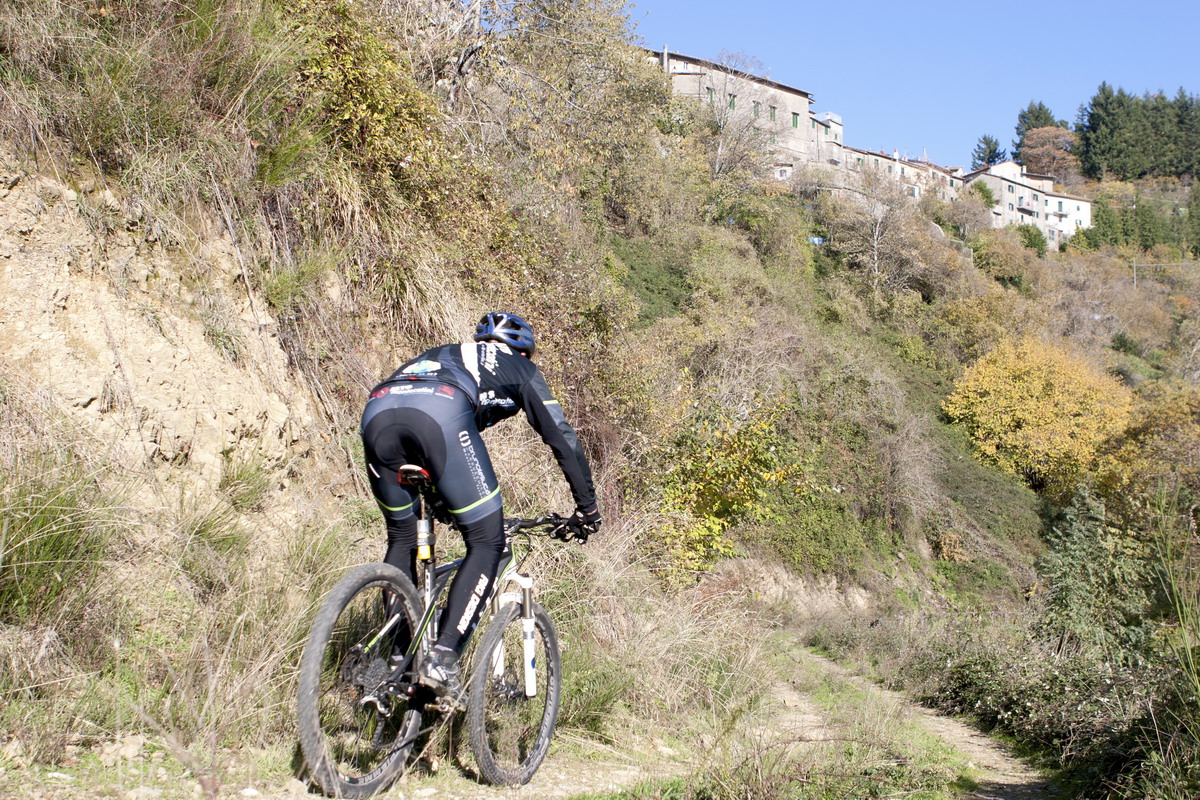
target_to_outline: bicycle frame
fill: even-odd
[[[436,559],[436,542],[432,504],[425,498],[422,515],[418,522],[418,559],[422,566],[421,597],[424,607],[418,630],[407,650],[404,668],[435,644],[439,634],[438,625],[442,605],[439,601],[447,585],[461,566],[463,558],[439,565]],[[505,549],[487,602],[493,615],[509,603],[519,603],[523,630],[524,693],[528,697],[535,697],[537,693],[535,623],[533,615],[534,582],[531,576],[519,571],[518,565],[521,560],[514,551],[514,529],[505,528]],[[503,645],[493,656],[493,671],[498,677],[502,672],[504,652]],[[515,583],[521,592],[498,590],[507,583]],[[390,620],[381,635],[385,634],[394,623]]]

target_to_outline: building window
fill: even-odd
[[[912,197],[916,197],[916,191],[915,187],[907,186],[907,192],[908,196]]]
[[[889,164],[887,168],[887,170],[889,174],[893,172],[893,165]]]
[[[733,111],[736,107],[736,94],[730,93],[728,96],[728,108]]]
[[[709,102],[711,103],[714,99],[714,87],[707,87],[706,89]]]
[[[810,127],[814,129],[816,128],[815,120],[810,119]]]
[[[856,157],[856,162],[860,165],[864,164],[863,163],[863,159],[860,157]]]
[[[795,129],[799,127],[799,114],[796,112],[792,112],[792,127]]]
[[[1008,206],[1008,210],[1012,211],[1013,209],[1014,211],[1014,207],[1012,203],[1009,203]]]
[[[769,119],[772,121],[776,121],[776,116],[777,108],[773,105],[769,107]]]
[[[1010,184],[1008,185],[1007,186],[1007,190],[1010,194],[1014,192],[1014,186]]]
[[[836,131],[834,134],[834,137],[835,141],[839,141],[839,135]]]
[[[760,114],[760,101],[753,101],[753,116],[757,118]]]
[[[1060,213],[1063,212],[1063,203],[1062,201],[1058,201],[1058,210]]]
[[[901,166],[900,171],[901,176],[904,176],[906,173],[906,168]]]
[[[1032,196],[1032,199],[1035,204],[1037,202],[1039,198],[1037,194],[1035,192]]]

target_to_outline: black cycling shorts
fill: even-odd
[[[382,387],[373,393],[365,408],[361,425],[368,475],[372,491],[388,519],[398,521],[414,515],[417,510],[415,493],[396,481],[399,467],[405,464],[418,464],[429,472],[446,507],[459,523],[468,525],[500,510],[502,506],[497,479],[475,420],[473,403],[460,388],[438,382],[414,381]]]

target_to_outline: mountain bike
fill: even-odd
[[[546,756],[555,727],[561,690],[561,662],[557,637],[549,615],[534,599],[534,580],[520,570],[536,536],[586,541],[586,533],[572,529],[560,515],[505,520],[506,545],[489,603],[490,616],[476,645],[464,655],[464,697],[439,696],[418,682],[417,666],[436,641],[444,591],[461,564],[461,559],[440,565],[436,561],[434,521],[444,516],[427,471],[407,464],[400,469],[401,479],[423,497],[423,511],[418,523],[418,571],[420,590],[396,567],[383,563],[364,564],[350,571],[327,596],[317,614],[300,662],[297,712],[302,751],[312,779],[331,797],[364,798],[382,791],[401,775],[418,741],[464,708],[468,738],[480,776],[489,783],[513,786],[528,783]]]

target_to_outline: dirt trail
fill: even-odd
[[[1002,744],[965,723],[916,704],[903,694],[883,688],[857,675],[851,673],[836,663],[801,648],[794,648],[790,653],[793,659],[817,665],[825,673],[839,677],[878,697],[886,699],[906,709],[927,730],[966,757],[975,772],[974,778],[979,784],[978,788],[963,796],[965,800],[1049,800],[1057,796],[1049,784],[1036,770],[1023,761],[1009,754]]]
[[[436,776],[408,776],[387,796],[393,800],[419,798],[438,800],[498,800],[505,798],[560,800],[584,793],[603,793],[631,787],[641,782],[688,774],[705,763],[705,753],[676,750],[657,739],[616,750],[585,742],[579,742],[550,758],[528,786],[515,789],[498,789],[477,784],[452,765]],[[848,681],[863,692],[892,705],[964,756],[968,761],[979,787],[964,796],[964,800],[1050,800],[1056,796],[1035,769],[1007,753],[1001,744],[963,723],[919,706],[900,693],[884,689],[830,661],[797,646],[789,648],[788,656],[801,668]],[[757,726],[741,732],[737,738],[756,747],[781,742],[792,748],[837,740],[838,733],[828,714],[784,677],[773,687]]]
[[[1052,800],[1055,794],[1037,771],[1007,753],[1000,744],[967,725],[918,706],[903,695],[882,688],[793,643],[786,646],[787,665],[750,726],[727,738],[745,748],[783,747],[794,752],[840,740],[839,724],[804,689],[804,685],[830,680],[848,683],[870,700],[871,707],[887,710],[887,717],[914,722],[964,756],[979,787],[963,795],[964,800]],[[618,748],[562,736],[556,750],[526,787],[500,788],[481,785],[457,763],[444,763],[431,775],[427,761],[399,781],[384,797],[390,800],[562,800],[584,794],[603,794],[694,772],[711,760],[703,746],[684,748],[663,731],[663,739],[623,740]],[[202,794],[194,778],[150,777],[158,763],[137,765],[149,760],[145,737],[137,737],[128,754],[118,753],[116,770],[99,775],[74,770],[31,767],[17,771],[0,769],[0,795],[43,800],[74,800],[81,797],[105,796],[135,800],[193,800]],[[248,779],[227,775],[219,798],[313,798],[306,786],[296,779]]]

